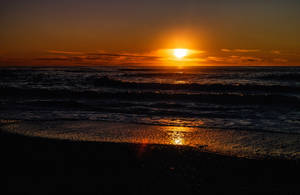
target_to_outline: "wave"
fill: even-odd
[[[291,105],[296,107],[300,106],[300,99],[294,96],[280,95],[274,95],[270,94],[266,95],[241,95],[221,93],[219,94],[195,94],[179,93],[173,94],[167,93],[145,92],[108,92],[86,91],[75,91],[63,89],[41,89],[27,88],[29,89],[10,87],[0,87],[1,98],[15,98],[17,99],[21,97],[24,98],[42,98],[77,99],[83,98],[99,100],[118,100],[141,101],[175,101],[203,103],[226,104],[248,104],[271,105]]]
[[[262,78],[260,79],[270,80],[287,81],[293,81],[300,82],[300,73],[290,73],[280,74],[276,73],[278,74],[271,74],[265,75],[259,78]]]
[[[249,92],[256,92],[260,91],[266,93],[300,93],[300,87],[293,86],[271,85],[246,84],[240,84],[236,85],[232,84],[199,84],[195,83],[181,84],[154,83],[142,83],[122,81],[120,80],[107,77],[90,77],[86,80],[95,86],[100,87],[109,87],[113,88],[132,89],[143,90],[147,89],[152,90],[175,90],[198,91],[205,91],[209,92],[213,91],[220,92],[230,91]]]
[[[149,71],[157,71],[162,70],[164,69],[154,68],[121,68],[117,70],[121,71],[132,72]]]
[[[128,74],[124,74],[121,76],[126,77],[141,77],[148,78],[165,77],[178,77],[195,76],[199,76],[199,74],[189,73],[185,73],[175,72],[173,73],[144,73]]]

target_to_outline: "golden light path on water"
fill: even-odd
[[[1,130],[31,136],[43,137],[59,139],[64,139],[78,141],[91,141],[106,142],[129,143],[142,144],[144,147],[148,145],[155,144],[187,146],[197,149],[229,155],[252,158],[256,158],[268,156],[275,157],[293,158],[300,159],[300,147],[299,145],[300,135],[296,135],[275,133],[226,130],[212,130],[192,127],[174,126],[162,126],[118,123],[95,121],[56,121],[34,122],[11,121],[1,120],[0,123]]]

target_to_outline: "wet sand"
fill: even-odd
[[[68,194],[73,192],[105,194],[119,193],[138,194],[185,194],[194,193],[217,194],[231,193],[238,194],[270,193],[274,194],[300,194],[299,186],[300,164],[299,160],[261,159],[257,160],[220,155],[202,151],[193,147],[181,146],[146,144],[136,144],[114,143],[63,140],[24,136],[6,132],[0,131],[1,157],[1,176],[3,181],[1,190],[8,192],[3,194],[19,193],[42,194],[63,192]]]
[[[105,121],[80,121],[72,120],[36,121],[8,120],[0,120],[0,126],[3,131],[35,137],[39,137],[68,140],[79,141],[106,142],[122,143],[145,144],[172,145],[178,145],[194,147],[210,152],[226,155],[250,158],[267,158],[300,159],[300,134],[267,132],[259,131],[231,130],[229,129],[208,129],[196,127],[171,126],[149,125],[126,123],[120,123]]]

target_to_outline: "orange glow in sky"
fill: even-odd
[[[235,66],[248,65],[300,65],[300,38],[299,11],[300,1],[292,0],[285,0],[272,2],[247,0],[241,1],[220,1],[216,0],[206,1],[177,1],[167,0],[161,1],[157,0],[147,1],[133,0],[129,2],[124,0],[102,1],[87,0],[83,1],[66,0],[62,1],[54,0],[48,2],[29,0],[25,1],[18,0],[3,2],[0,7],[0,25],[7,27],[0,30],[0,66],[21,65],[146,65],[162,66],[181,63],[185,65],[231,65]],[[169,50],[168,54],[156,55],[161,50]]]

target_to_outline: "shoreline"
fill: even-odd
[[[297,177],[300,173],[300,162],[296,160],[264,159],[250,159],[227,156],[196,150],[192,147],[163,145],[96,142],[63,140],[34,137],[5,132],[1,130],[0,134],[1,154],[2,158],[1,177],[5,179],[8,192],[27,192],[31,194],[58,192],[92,192],[115,193],[144,194],[171,193],[176,194],[202,192],[211,194],[222,193],[236,193],[251,194],[259,192],[272,193],[299,193]]]
[[[54,121],[31,121],[9,120],[0,120],[0,126],[2,130],[7,132],[36,137],[52,138],[55,139],[77,141],[104,142],[141,144],[175,145],[192,147],[199,150],[229,156],[233,156],[254,159],[281,159],[300,160],[300,150],[299,145],[300,135],[294,134],[287,134],[253,131],[248,131],[209,129],[193,127],[173,126],[167,126],[149,125],[129,123],[117,123],[106,121],[87,121],[89,120],[75,121],[62,120]]]

